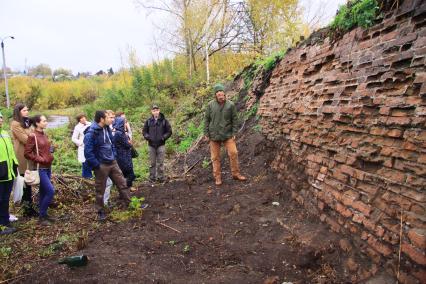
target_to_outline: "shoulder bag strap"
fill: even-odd
[[[35,140],[36,148],[36,152],[37,156],[39,156],[39,152],[37,140],[36,135],[37,134],[33,133]],[[27,159],[27,171],[29,168],[29,163]],[[37,170],[39,170],[39,163],[37,163]]]
[[[33,135],[35,135],[35,139],[36,149],[37,156],[39,156],[39,152],[38,145],[37,141],[36,134]],[[37,170],[39,170],[39,163],[37,163]]]

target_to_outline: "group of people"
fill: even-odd
[[[23,216],[28,217],[38,217],[41,225],[49,225],[55,219],[48,215],[48,208],[52,202],[55,190],[51,180],[51,166],[54,159],[53,155],[54,149],[45,132],[48,123],[45,115],[36,115],[30,119],[28,108],[25,104],[18,103],[15,107],[13,113],[13,119],[10,125],[11,136],[3,129],[3,117],[0,113],[0,142],[0,225],[1,226],[0,234],[9,234],[15,232],[16,228],[10,226],[9,216],[9,201],[14,179],[19,175],[23,176],[26,170],[31,169],[37,169],[39,177],[39,196],[38,213],[33,202],[32,185],[24,184],[22,200]]]
[[[23,216],[30,217],[38,217],[41,225],[49,225],[56,220],[47,213],[54,197],[55,189],[51,181],[51,166],[54,159],[54,148],[45,132],[47,125],[47,118],[43,115],[36,115],[30,119],[28,108],[25,104],[18,103],[14,108],[13,119],[10,125],[11,137],[3,128],[3,118],[0,112],[0,162],[0,234],[10,234],[17,230],[9,224],[9,201],[14,179],[19,175],[23,175],[27,169],[37,169],[40,177],[38,209],[33,203],[32,187],[25,183],[22,200]],[[110,110],[99,110],[95,113],[93,123],[89,122],[86,116],[82,114],[77,116],[77,124],[73,130],[72,140],[78,148],[77,158],[82,165],[82,177],[90,179],[94,177],[95,181],[96,199],[95,206],[99,220],[104,220],[106,216],[105,207],[108,203],[111,186],[115,184],[119,193],[119,202],[126,209],[130,201],[130,191],[136,190],[132,187],[135,176],[132,159],[135,155],[135,150],[133,146],[132,131],[124,113],[115,113]],[[217,83],[214,87],[215,98],[207,106],[205,115],[204,128],[205,140],[209,140],[214,179],[217,186],[222,184],[220,156],[220,150],[222,143],[227,151],[230,161],[231,172],[234,179],[242,181],[247,180],[240,172],[235,137],[238,131],[237,116],[237,111],[233,102],[226,99],[223,85]],[[170,123],[161,112],[158,105],[153,105],[151,109],[151,117],[145,121],[142,132],[144,138],[148,143],[150,161],[149,178],[152,182],[164,182],[165,178],[164,172],[165,142],[172,134],[172,129]]]

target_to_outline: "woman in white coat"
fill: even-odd
[[[78,148],[78,161],[83,164],[82,165],[82,177],[87,178],[92,178],[92,172],[91,168],[87,165],[86,160],[84,154],[84,142],[83,144],[84,136],[84,132],[91,124],[92,123],[88,122],[86,116],[83,114],[81,114],[76,117],[78,123],[77,124],[74,129],[72,137],[72,141]]]

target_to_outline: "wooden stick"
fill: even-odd
[[[202,158],[201,158],[198,160],[190,167],[182,174],[185,175],[190,171],[202,160],[204,159]]]
[[[397,283],[399,283],[400,271],[401,252],[402,245],[402,241],[403,225],[403,211],[401,207],[400,226],[400,236],[399,250],[398,257],[397,274]]]
[[[178,233],[180,233],[182,232],[172,227],[160,222],[154,222],[160,225],[170,229]]]

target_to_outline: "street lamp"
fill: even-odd
[[[6,36],[8,37],[1,38],[1,44],[3,60],[3,72],[5,83],[6,100],[7,104],[7,107],[9,110],[10,106],[10,101],[8,91],[8,85],[6,71],[6,65],[4,47],[4,41],[9,38],[14,39],[14,37],[12,36]]]

